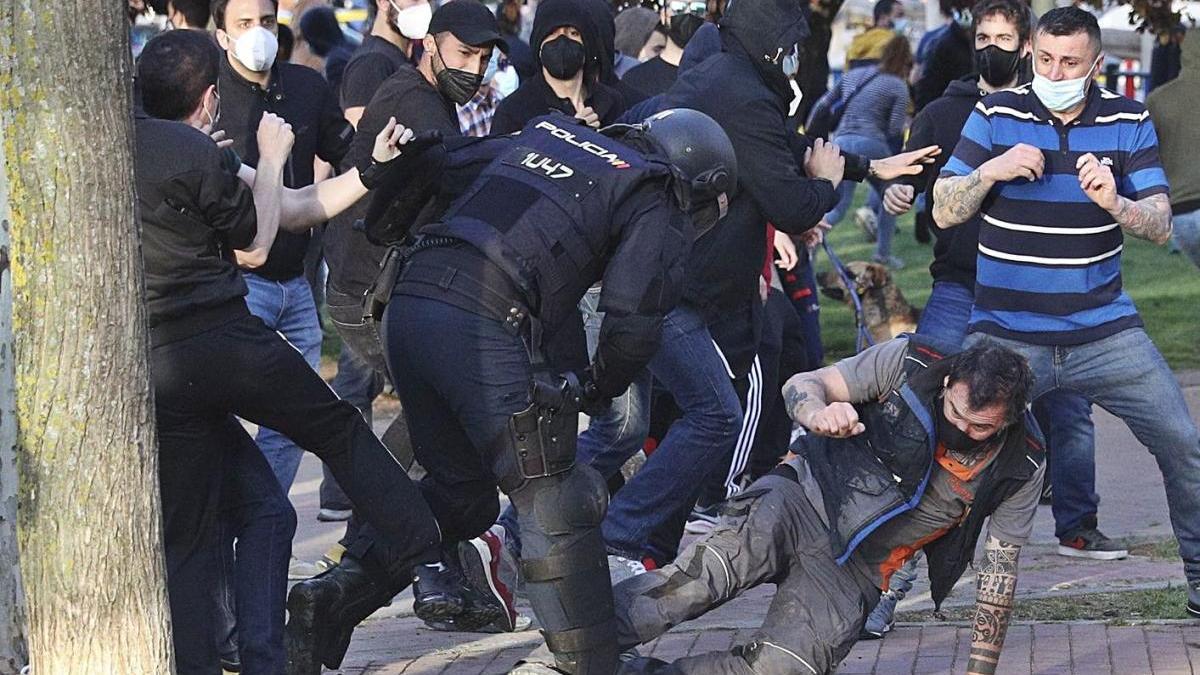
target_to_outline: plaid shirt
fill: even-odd
[[[492,121],[499,103],[502,98],[495,88],[489,87],[486,94],[481,91],[476,93],[473,98],[463,105],[457,106],[460,128],[465,136],[480,137],[487,136],[490,132]]]

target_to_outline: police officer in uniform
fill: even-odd
[[[420,485],[448,542],[465,540],[486,531],[499,513],[497,485],[511,497],[523,529],[522,571],[530,599],[559,668],[570,673],[613,673],[618,666],[612,598],[600,525],[608,499],[604,481],[589,467],[574,465],[578,413],[602,411],[657,351],[662,319],[680,296],[683,263],[697,232],[711,227],[722,216],[737,175],[736,160],[726,135],[711,118],[689,109],[660,112],[642,125],[612,129],[606,136],[563,114],[535,118],[518,135],[445,141],[418,155],[407,148],[399,161],[363,169],[377,187],[366,226],[370,237],[392,243],[405,239],[412,212],[433,203],[442,216],[408,240],[381,327],[390,369],[409,422],[414,451],[429,475]],[[353,626],[409,580],[368,571],[351,556],[330,572],[292,588],[289,636],[296,648],[312,644],[325,665],[340,661]],[[605,319],[596,356],[589,366],[578,303],[587,288],[602,279]],[[417,603],[414,610],[424,619],[437,618]],[[401,560],[387,568],[406,569]]]

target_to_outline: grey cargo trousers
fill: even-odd
[[[854,565],[838,566],[832,554],[828,531],[799,484],[783,475],[769,474],[723,505],[721,518],[711,533],[689,546],[668,566],[628,579],[614,588],[619,641],[623,650],[651,641],[677,624],[698,617],[760,583],[775,583],[778,587],[763,624],[749,642],[725,652],[714,652],[681,658],[668,666],[645,658],[628,663],[622,672],[729,674],[816,674],[834,672],[856,641],[866,617],[878,601],[879,589]]]

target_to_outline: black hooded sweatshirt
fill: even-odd
[[[936,144],[944,150],[921,174],[905,181],[926,193],[925,210],[932,223],[933,186],[940,171],[952,154],[951,150],[957,145],[963,127],[981,96],[975,74],[951,82],[942,96],[929,103],[913,120],[905,151]],[[934,228],[936,239],[933,261],[930,270],[934,282],[945,281],[956,283],[973,290],[975,285],[977,248],[980,220],[977,213],[964,223],[948,229]]]
[[[755,305],[759,304],[758,285],[766,247],[767,222],[781,230],[795,235],[814,227],[836,202],[836,193],[829,182],[807,178],[798,159],[803,155],[804,138],[788,129],[786,115],[792,92],[776,59],[809,34],[801,4],[791,0],[757,0],[753,2],[735,2],[721,20],[720,29],[723,51],[680,73],[678,80],[662,98],[664,108],[685,107],[705,112],[720,124],[731,140],[738,162],[738,190],[730,201],[728,215],[695,243],[688,265],[688,279],[682,299],[700,310],[711,326],[722,318],[756,316]],[[758,331],[754,321],[728,321],[717,339],[736,376],[749,366],[749,359],[731,358],[731,352],[753,356]]]
[[[601,37],[586,4],[589,0],[545,0],[538,5],[530,40],[536,67],[535,75],[522,81],[518,89],[500,102],[493,119],[491,133],[499,135],[519,131],[532,119],[555,110],[573,117],[577,112],[568,99],[558,97],[547,82],[541,65],[540,46],[549,34],[558,27],[569,26],[576,28],[582,34],[585,50],[589,55],[584,68],[584,85],[588,95],[584,102],[598,114],[602,126],[614,123],[625,109],[624,98],[616,89],[603,83],[599,62],[590,57],[601,49]]]

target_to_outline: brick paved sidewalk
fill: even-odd
[[[1182,624],[1135,626],[1106,626],[1102,624],[1015,624],[1010,630],[998,675],[1200,675],[1200,624]],[[468,675],[505,673],[539,643],[537,632],[484,636],[458,635],[463,641],[454,646],[438,646],[454,636],[425,630],[413,619],[387,619],[370,621],[357,632],[343,672],[347,675]],[[906,675],[964,672],[970,643],[970,628],[950,625],[900,626],[883,641],[859,642],[837,672],[846,675]],[[752,629],[677,630],[640,649],[641,654],[669,660],[692,654],[728,649],[734,644],[748,640]]]

